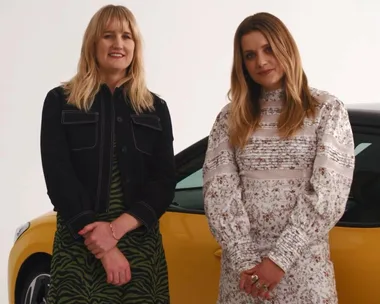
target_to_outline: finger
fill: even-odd
[[[106,252],[100,252],[96,254],[95,253],[95,257],[98,259],[102,259],[104,257],[105,253]]]
[[[256,283],[257,280],[259,280],[258,274],[254,273],[251,275],[246,275],[246,279],[244,283],[245,283],[244,288],[244,289],[247,294],[251,294],[252,290],[252,284]]]
[[[117,271],[116,270],[113,274],[113,279],[112,283],[115,285],[118,285],[120,283],[119,272]]]
[[[112,271],[106,272],[107,274],[107,283],[110,284],[112,283],[113,279],[113,275]]]
[[[268,284],[268,289],[266,292],[265,291],[263,296],[264,298],[265,299],[270,300],[272,297],[272,290],[275,288],[276,284],[271,284],[269,286]]]
[[[273,283],[268,286],[268,290],[269,292],[273,291],[273,289],[279,284],[277,283]]]
[[[271,300],[272,296],[271,298],[271,294],[268,290],[268,292],[265,292],[263,298],[266,300]]]
[[[243,272],[246,274],[249,275],[253,275],[256,271],[259,265],[258,265],[254,267]]]
[[[246,289],[246,284],[251,283],[252,279],[252,277],[255,273],[255,271],[257,268],[257,266],[256,266],[253,268],[242,272],[240,279],[239,286],[240,290],[242,291]]]
[[[263,282],[262,286],[258,290],[258,297],[265,299],[268,294],[269,296],[269,284],[268,284],[265,282]]]
[[[130,267],[127,267],[126,271],[125,269],[126,275],[126,279],[128,283],[131,279],[131,275],[132,277]]]
[[[91,233],[88,233],[88,237],[85,239],[84,243],[87,247],[88,246],[92,244],[96,243],[96,239],[92,235]]]
[[[94,254],[96,254],[102,251],[103,251],[100,247],[95,244],[91,244],[87,246],[87,249],[93,253]]]
[[[89,243],[91,244],[86,244],[87,249],[90,251],[91,251],[96,248],[95,244]]]
[[[239,283],[239,287],[241,291],[243,291],[245,287],[245,277],[244,273],[242,274],[241,274]]]
[[[239,289],[242,291],[246,290],[245,289],[245,278],[242,276],[240,279],[239,285]]]
[[[95,222],[90,224],[89,224],[84,227],[83,229],[78,232],[78,234],[83,235],[87,233],[92,231],[97,225],[97,222]]]
[[[245,276],[244,289],[244,291],[248,294],[250,294],[252,291],[252,278],[250,274],[249,276]]]
[[[126,275],[125,270],[121,270],[119,273],[119,276],[120,280],[118,286],[120,286],[126,283]]]
[[[103,253],[103,251],[98,248],[94,248],[96,249],[91,250],[91,253],[96,256],[97,255]]]
[[[254,297],[257,297],[260,291],[260,290],[265,282],[263,280],[259,279],[260,280],[253,284],[252,285],[251,295]]]

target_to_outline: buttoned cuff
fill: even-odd
[[[268,255],[268,258],[280,267],[284,272],[288,272],[288,271],[301,255],[307,245],[308,241],[307,235],[299,229],[293,226],[291,226],[283,232],[279,239],[278,239],[274,248]]]
[[[70,233],[74,239],[78,239],[82,237],[82,236],[77,233],[84,228],[87,225],[94,222],[95,220],[95,215],[94,211],[88,210],[90,211],[84,211],[74,216],[67,221],[66,224],[70,232]]]
[[[126,212],[134,217],[138,220],[149,230],[153,227],[157,221],[157,217],[155,212],[152,207],[143,201],[137,201],[139,202],[134,202],[133,204]]]
[[[239,274],[242,272],[252,268],[260,262],[256,252],[254,248],[252,240],[242,243],[235,243],[227,249],[231,264],[234,271]]]

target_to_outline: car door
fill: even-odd
[[[370,126],[363,126],[367,123],[363,120],[361,126],[353,125],[356,160],[352,187],[345,214],[336,226],[332,230],[330,235],[331,255],[335,268],[339,303],[344,304],[358,303],[375,304],[380,303],[380,290],[378,286],[378,276],[380,272],[380,159],[380,127]]]
[[[203,141],[197,155],[194,150],[190,149],[186,151],[186,161],[177,161],[179,180],[176,189],[175,197],[172,204],[161,220],[160,226],[168,265],[170,294],[171,298],[171,303],[190,304],[206,304],[215,303],[217,299],[220,269],[220,247],[211,235],[203,209],[203,203],[202,186],[203,182],[202,175],[202,167],[204,156],[205,142]]]

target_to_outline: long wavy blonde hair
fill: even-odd
[[[234,41],[234,48],[233,63],[231,75],[231,86],[227,96],[231,102],[231,108],[229,118],[230,141],[233,146],[243,148],[246,144],[251,134],[259,127],[261,111],[259,103],[259,99],[262,88],[249,77],[243,61],[241,42],[243,36],[253,31],[260,31],[266,38],[273,51],[275,57],[284,70],[283,87],[284,85],[285,97],[284,106],[278,120],[278,127],[279,133],[282,138],[288,138],[295,134],[302,127],[305,117],[315,117],[317,102],[311,95],[308,84],[307,78],[302,66],[300,55],[296,44],[291,34],[283,22],[276,17],[268,13],[258,13],[244,19],[238,27],[235,34]]]
[[[102,80],[96,58],[96,45],[110,21],[115,20],[121,24],[125,21],[129,24],[135,44],[134,56],[130,65],[127,69],[125,77],[118,82],[118,86],[124,85],[124,94],[130,99],[132,106],[137,113],[139,113],[146,109],[151,110],[153,107],[153,97],[146,85],[143,61],[142,38],[135,18],[132,12],[124,6],[106,5],[96,12],[90,21],[85,32],[83,39],[78,67],[76,75],[69,81],[62,84],[67,97],[67,102],[83,110],[88,111],[93,103],[95,95],[97,94],[102,84]]]

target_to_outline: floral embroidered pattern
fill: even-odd
[[[259,130],[254,133],[244,149],[233,149],[228,142],[228,125],[229,105],[225,106],[217,117],[210,134],[208,147],[203,168],[205,211],[211,231],[223,250],[218,304],[268,303],[285,304],[337,304],[333,265],[330,260],[328,237],[329,232],[343,214],[351,185],[354,165],[354,146],[352,132],[347,112],[342,102],[327,92],[311,89],[312,95],[319,101],[318,114],[315,120],[306,119],[302,130],[291,139],[286,140],[279,138],[277,131],[277,119],[281,112],[284,92],[279,90],[266,93],[261,99],[262,119]],[[238,284],[240,272],[256,265],[266,255],[285,271],[285,277],[275,289],[273,300],[265,302],[248,296],[239,290]]]

